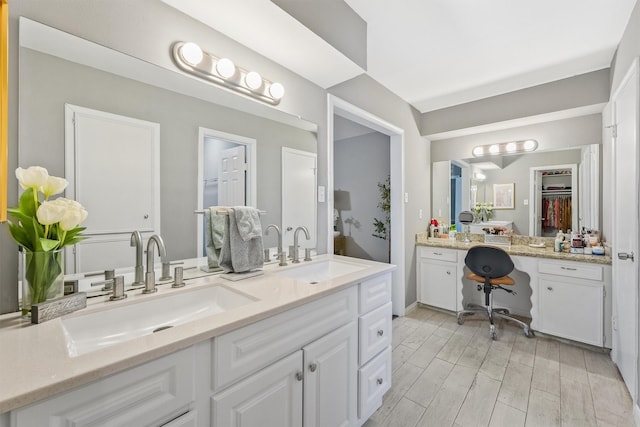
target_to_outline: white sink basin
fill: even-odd
[[[276,272],[277,275],[293,278],[302,281],[313,284],[332,279],[364,269],[366,266],[358,264],[335,260],[322,261],[290,268]]]
[[[187,289],[164,296],[143,298],[139,301],[81,315],[67,317],[62,320],[69,356],[76,356],[88,353],[102,348],[156,332],[163,329],[233,309],[255,301],[253,298],[221,285],[215,285],[191,290]]]

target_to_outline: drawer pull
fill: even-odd
[[[548,285],[547,290],[552,291],[553,291],[553,287],[549,286]]]
[[[576,268],[561,266],[561,269],[571,271],[575,271],[578,269]]]
[[[377,384],[380,385],[384,384],[383,383],[383,378],[378,378],[377,380]]]
[[[448,275],[451,275],[451,272],[450,271],[446,271],[447,276]]]
[[[311,372],[315,372],[317,368],[317,364],[316,363],[312,363],[309,365],[309,369]]]
[[[443,255],[443,253],[435,252],[433,252],[434,255],[441,256]]]
[[[377,331],[377,335],[381,337],[384,335],[384,330],[381,329]]]
[[[300,372],[296,372],[295,377],[297,381],[302,381],[303,379],[303,373],[299,371]]]

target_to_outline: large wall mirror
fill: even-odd
[[[432,209],[433,215],[442,219],[448,224],[453,223],[460,211],[474,208],[478,204],[494,204],[494,189],[508,186],[514,189],[513,206],[505,209],[493,209],[490,220],[506,224],[517,234],[535,236],[550,236],[556,233],[549,227],[536,227],[540,220],[541,201],[537,199],[543,184],[535,182],[536,171],[545,171],[556,176],[574,165],[573,186],[569,178],[565,188],[557,196],[573,195],[572,206],[575,218],[570,225],[563,225],[565,229],[583,227],[601,230],[601,166],[600,145],[595,144],[557,149],[544,150],[518,155],[492,156],[485,158],[465,158],[435,161],[432,166],[432,178],[433,188]]]
[[[7,212],[7,195],[8,135],[8,5],[7,0],[0,0],[0,222],[6,221]]]
[[[283,226],[282,169],[283,151],[292,150],[313,154],[317,153],[317,125],[271,108],[255,107],[266,113],[258,114],[218,104],[209,84],[174,70],[168,70],[21,17],[20,21],[19,130],[19,162],[21,166],[40,165],[47,167],[52,175],[65,176],[65,104],[159,124],[160,232],[165,241],[169,259],[184,259],[203,255],[197,253],[197,225],[204,217],[197,214],[199,200],[203,198],[199,191],[211,191],[212,178],[198,173],[198,162],[216,162],[211,157],[212,150],[202,150],[202,129],[213,130],[219,135],[230,135],[255,142],[253,189],[255,207],[267,212],[262,218],[263,225],[274,223]],[[122,149],[111,161],[113,170],[136,164],[136,159],[120,144],[113,144]],[[123,233],[125,256],[133,266],[135,252],[127,239],[133,228]],[[126,201],[136,195],[127,195],[127,185],[119,187],[123,197],[110,201],[120,209],[127,209]],[[306,200],[314,214],[313,224],[294,224],[317,230],[315,199]],[[125,266],[113,265],[106,259],[103,267],[91,266],[88,271]],[[274,233],[265,238],[265,246],[276,246]]]

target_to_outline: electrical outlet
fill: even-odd
[[[423,210],[421,209],[419,209],[419,219],[422,219],[423,217]]]
[[[528,199],[524,199],[523,204],[524,206],[528,206],[529,205],[529,201]]]
[[[318,186],[317,198],[319,203],[324,203],[326,198],[325,189],[325,187],[323,186]]]

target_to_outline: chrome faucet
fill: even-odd
[[[298,246],[298,235],[299,231],[303,231],[307,240],[310,240],[310,235],[308,229],[304,226],[300,226],[295,229],[294,234],[293,250],[292,261],[294,263],[299,263]]]
[[[154,235],[149,238],[147,246],[146,263],[145,288],[142,292],[145,294],[153,293],[157,291],[155,282],[154,259],[154,242],[158,249],[158,253],[161,258],[166,256],[166,250],[165,245],[162,239],[159,235]]]
[[[278,235],[278,245],[277,249],[278,253],[277,255],[279,259],[279,266],[285,266],[287,265],[286,258],[286,254],[283,250],[282,245],[282,234],[280,229],[277,225],[273,224],[269,224],[265,229],[265,235],[268,235],[268,232],[270,228],[271,228],[275,229]]]
[[[134,231],[131,235],[130,246],[136,248],[136,260],[134,272],[135,272],[134,281],[132,285],[136,286],[144,284],[144,268],[142,258],[143,260],[143,243],[141,235],[139,231]]]

